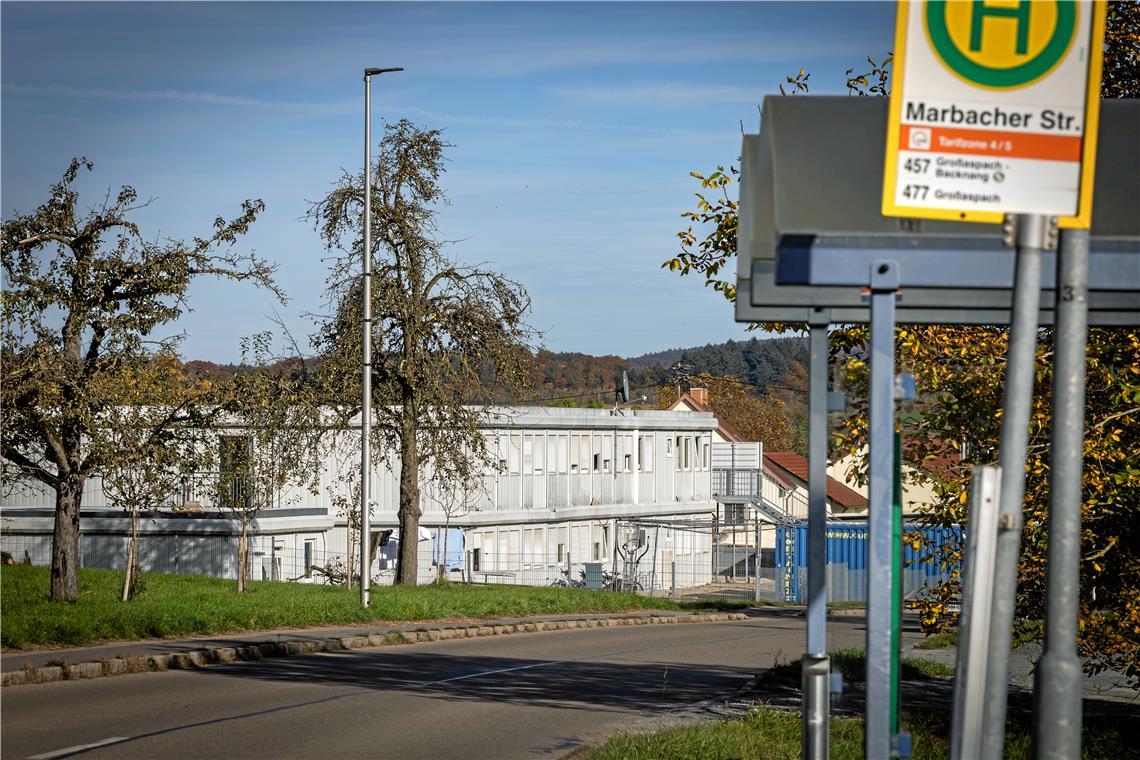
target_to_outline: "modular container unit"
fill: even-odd
[[[905,523],[903,528],[902,585],[904,598],[914,598],[923,588],[936,586],[949,579],[956,566],[954,560],[946,550],[962,546],[963,536],[961,526],[956,525],[948,528],[924,526],[916,523]],[[866,581],[868,524],[828,522],[826,529],[826,541],[828,601],[865,602],[867,597]],[[777,582],[785,602],[806,603],[807,587],[807,524],[777,528],[776,553],[776,568]]]

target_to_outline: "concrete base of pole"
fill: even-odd
[[[803,743],[801,755],[806,760],[826,760],[828,756],[828,717],[830,701],[830,663],[828,655],[805,655],[802,660],[803,728]]]

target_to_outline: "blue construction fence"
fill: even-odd
[[[954,568],[942,551],[946,543],[961,545],[963,534],[961,526],[931,527],[915,523],[903,523],[902,587],[904,598],[909,599],[919,595],[924,588],[937,586],[949,578]],[[867,598],[867,573],[868,523],[843,523],[829,522],[826,528],[826,574],[829,601],[865,602]],[[788,602],[806,603],[807,583],[807,523],[777,529],[775,561],[778,597]],[[916,551],[908,537],[917,532],[925,538]]]

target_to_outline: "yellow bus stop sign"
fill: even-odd
[[[1071,0],[903,0],[898,7],[894,67],[882,205],[884,215],[998,223],[1007,212],[1061,216],[1061,226],[1088,228],[1090,219],[1106,4]]]

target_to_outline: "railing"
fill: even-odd
[[[764,496],[764,473],[760,470],[754,469],[714,468],[712,472],[712,497],[735,497],[735,501],[745,500],[781,512],[789,518],[795,520],[806,519],[808,514],[808,502],[801,493],[794,491],[788,492],[781,490],[780,495],[775,499]]]
[[[223,473],[216,471],[201,471],[184,478],[181,483],[162,505],[164,508],[189,511],[222,509],[232,505],[238,507],[248,501],[250,493],[246,476],[242,474],[227,473],[223,478]]]
[[[763,473],[756,469],[730,469],[714,468],[712,472],[712,492],[714,496],[742,496],[760,498]]]

